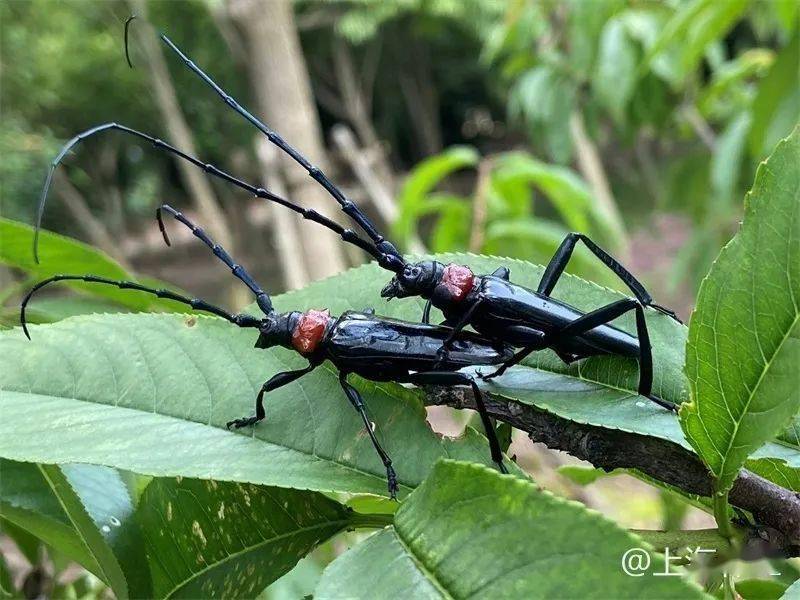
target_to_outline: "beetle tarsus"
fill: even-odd
[[[256,415],[251,417],[247,417],[235,419],[226,423],[226,428],[231,430],[231,427],[238,429],[254,425],[261,420]]]

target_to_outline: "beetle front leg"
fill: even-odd
[[[386,470],[388,489],[392,499],[396,499],[398,489],[397,477],[392,465],[391,459],[381,446],[373,430],[373,426],[366,413],[365,405],[360,394],[352,385],[347,382],[347,373],[340,372],[339,379],[342,387],[349,400],[355,409],[359,412],[368,434],[376,451],[384,465]]]
[[[256,405],[256,415],[254,416],[235,419],[226,423],[226,428],[230,429],[232,427],[237,429],[255,424],[265,418],[265,410],[263,404],[264,395],[269,392],[286,385],[298,379],[311,371],[317,366],[311,362],[306,368],[276,374],[265,383],[264,383],[257,396]]]

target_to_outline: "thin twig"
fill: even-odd
[[[580,171],[591,187],[597,204],[597,209],[603,216],[613,237],[613,241],[617,246],[617,252],[621,257],[627,255],[629,247],[629,238],[618,207],[612,193],[598,150],[586,132],[582,114],[576,111],[572,115],[570,119],[570,130],[573,143],[576,149],[578,166]]]
[[[472,221],[468,248],[470,252],[479,253],[483,245],[487,216],[487,207],[489,187],[491,179],[491,175],[494,164],[491,158],[485,158],[479,163],[473,201]]]

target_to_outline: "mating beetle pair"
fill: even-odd
[[[394,496],[398,485],[391,461],[376,438],[358,391],[346,381],[350,372],[372,380],[419,384],[470,385],[489,441],[493,461],[504,471],[501,450],[478,387],[472,376],[459,371],[462,367],[484,365],[498,368],[484,379],[496,377],[534,351],[550,348],[566,363],[597,355],[617,355],[639,359],[639,392],[665,408],[674,409],[673,404],[652,395],[652,357],[645,316],[646,305],[675,318],[675,314],[653,303],[647,290],[618,262],[581,233],[568,235],[549,263],[535,291],[511,282],[509,270],[503,266],[490,275],[475,275],[467,267],[430,261],[409,263],[358,208],[320,171],[271,129],[242,107],[162,34],[162,40],[230,106],[303,167],[332,196],[368,239],[309,209],[305,209],[258,186],[253,185],[145,133],[112,122],[85,131],[68,142],[51,165],[38,207],[34,251],[37,255],[38,231],[53,173],[70,149],[86,138],[109,129],[133,135],[259,197],[281,205],[337,233],[345,241],[364,250],[393,275],[380,294],[386,299],[419,296],[427,300],[420,324],[379,317],[370,312],[347,312],[335,319],[323,311],[276,313],[269,298],[252,277],[198,227],[170,206],[162,205],[156,213],[165,241],[169,243],[162,221],[163,210],[192,230],[253,293],[265,317],[230,313],[206,302],[131,282],[119,282],[93,276],[61,275],[38,283],[23,301],[22,315],[33,292],[53,281],[80,280],[139,290],[177,301],[221,317],[238,326],[259,329],[258,348],[281,346],[293,349],[309,360],[307,368],[276,374],[264,384],[256,400],[256,416],[233,420],[228,426],[252,425],[264,418],[263,394],[298,379],[328,359],[338,368],[343,391],[358,412],[387,471],[390,495]],[[635,298],[623,299],[586,313],[549,296],[580,240],[629,287]],[[636,337],[609,324],[612,320],[632,310],[636,318]],[[429,324],[431,305],[443,312],[446,320],[439,326]],[[470,325],[478,334],[463,332]]]

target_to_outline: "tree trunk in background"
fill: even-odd
[[[263,208],[269,212],[272,222],[273,242],[280,261],[285,287],[289,290],[301,288],[309,282],[309,277],[303,255],[299,250],[302,246],[302,234],[305,230],[302,221],[297,214],[273,203],[265,203]],[[280,174],[280,161],[279,150],[263,136],[259,135],[255,142],[256,154],[262,168],[264,185],[274,193],[283,197],[287,196],[283,180]]]
[[[307,68],[300,45],[290,0],[229,0],[230,15],[236,20],[244,34],[249,57],[250,74],[258,105],[256,113],[264,115],[268,124],[273,127],[293,146],[324,171],[328,172],[321,128],[313,99]],[[300,238],[308,274],[314,279],[331,275],[344,269],[346,265],[341,240],[332,233],[324,233],[320,228],[310,224],[302,224]],[[291,198],[304,206],[332,216],[340,210],[334,199],[288,156],[282,154],[281,161]]]

